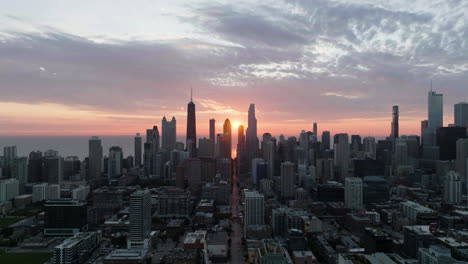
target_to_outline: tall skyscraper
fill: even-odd
[[[257,192],[259,191],[249,190],[244,193],[245,201],[245,205],[244,228],[244,235],[246,235],[246,231],[249,226],[256,225],[264,225],[264,195]]]
[[[173,116],[170,122],[166,120],[166,117],[163,117],[162,122],[162,142],[161,146],[163,150],[168,151],[175,149],[176,139],[176,120]]]
[[[281,196],[283,199],[292,198],[294,197],[294,184],[295,180],[294,167],[294,163],[288,161],[281,164]]]
[[[421,126],[420,130],[421,128],[420,134],[421,138],[422,138],[424,134],[424,131],[427,127],[428,129],[428,120],[422,120],[421,122]]]
[[[258,155],[258,148],[259,142],[257,132],[257,120],[255,114],[255,104],[250,104],[249,110],[248,113],[248,126],[246,132],[246,147],[248,155],[249,161],[250,162],[254,157],[255,159]]]
[[[12,165],[12,178],[14,178],[18,180],[20,185],[25,185],[28,181],[28,158],[26,157],[18,157],[13,160]]]
[[[273,180],[274,178],[275,158],[275,143],[272,139],[271,134],[267,133],[265,133],[262,142],[262,156],[265,161],[268,165],[267,173],[268,177],[268,179]]]
[[[211,142],[216,142],[216,134],[215,123],[215,119],[210,119],[209,122],[209,138],[213,141]]]
[[[196,133],[196,119],[195,108],[195,104],[193,103],[192,92],[191,93],[191,97],[187,107],[187,124],[186,141],[186,145],[187,151],[191,151],[190,152],[191,157],[196,157],[197,155],[196,148],[197,150],[196,142],[197,138]]]
[[[114,179],[122,174],[123,162],[123,153],[121,148],[117,146],[113,146],[109,149],[108,162],[108,176],[109,180],[110,180]]]
[[[318,134],[318,128],[317,123],[314,122],[313,125],[313,136],[314,134],[317,138]]]
[[[140,133],[137,133],[134,139],[134,150],[135,166],[137,167],[141,166],[142,162],[142,139],[140,135]]]
[[[160,146],[160,136],[159,131],[157,126],[153,126],[153,128],[151,129],[147,129],[146,134],[146,142],[151,144],[151,148],[153,153],[155,153],[159,152]]]
[[[452,204],[456,205],[461,203],[462,189],[462,183],[460,179],[460,175],[457,173],[453,171],[449,171],[446,176],[444,182],[444,202],[448,204]]]
[[[461,179],[464,184],[463,186],[466,186],[468,175],[468,168],[467,170],[468,162],[468,138],[461,138],[463,139],[458,139],[456,143],[456,156],[455,167],[457,172],[458,172]]]
[[[454,105],[454,124],[457,126],[464,127],[468,128],[468,103],[464,102],[461,102]]]
[[[428,128],[429,128],[435,131],[438,128],[443,126],[443,94],[437,94],[434,90],[433,92],[431,87],[431,91],[428,94]]]
[[[100,184],[102,180],[101,174],[102,176],[103,155],[103,151],[101,141],[98,137],[94,136],[89,140],[89,166],[88,181],[89,181],[93,180],[96,184]]]
[[[363,146],[366,157],[373,159],[376,159],[376,141],[374,137],[365,137],[363,140]]]
[[[392,108],[392,117],[391,130],[391,134],[390,136],[393,140],[399,137],[399,107],[398,105],[394,105]]]
[[[64,170],[63,165],[63,157],[59,156],[57,151],[52,151],[50,150],[45,152],[44,159],[43,170],[45,179],[47,179],[47,182],[51,184],[60,184],[63,180],[63,174]]]
[[[4,155],[3,159],[4,163],[3,172],[4,176],[11,177],[12,171],[12,165],[13,161],[17,156],[17,150],[16,146],[8,146],[4,147]]]
[[[129,211],[130,223],[128,241],[128,248],[142,248],[146,249],[150,248],[151,242],[150,244],[151,222],[151,196],[149,190],[138,190],[131,194],[130,199],[130,207]]]
[[[323,130],[321,139],[322,141],[322,148],[325,150],[329,150],[331,145],[331,139],[330,132],[328,131],[324,131]]]
[[[362,180],[361,178],[353,177],[347,177],[345,180],[345,207],[354,210],[362,209],[363,207],[363,185]]]
[[[348,172],[350,160],[350,147],[349,143],[348,134],[344,133],[334,135],[334,162],[337,169],[337,174],[338,180],[344,180],[348,176]]]
[[[246,149],[246,138],[244,132],[244,127],[245,126],[241,125],[238,128],[238,134],[237,132],[238,137],[237,144],[237,150],[236,155],[238,168],[238,172],[241,173],[245,173],[248,169],[249,164],[247,160]]]
[[[223,140],[224,148],[223,146],[224,153],[220,156],[223,158],[227,158],[231,159],[232,157],[231,153],[232,151],[232,129],[231,124],[229,119],[226,119],[223,126]]]

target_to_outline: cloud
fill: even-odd
[[[332,92],[326,92],[328,93],[324,93],[321,95],[328,96],[341,97],[347,99],[357,99],[362,98],[362,96],[354,95],[349,95],[343,94]]]

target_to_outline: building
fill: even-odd
[[[42,182],[46,181],[43,178],[42,173],[43,163],[43,159],[42,152],[40,151],[33,151],[29,153],[28,166],[28,182],[33,183]]]
[[[196,142],[197,138],[196,133],[196,120],[195,105],[192,99],[192,90],[190,100],[187,107],[187,121],[186,142],[186,150],[191,153],[190,156],[192,157],[196,157],[197,155],[197,149]]]
[[[249,226],[254,225],[264,225],[264,195],[252,190],[248,190],[244,192],[245,205],[244,226],[244,235],[246,235],[246,231]]]
[[[443,126],[443,94],[439,94],[432,90],[431,86],[431,90],[428,94],[428,128],[434,130],[434,132],[438,128]]]
[[[73,200],[84,201],[86,201],[88,196],[90,192],[90,186],[80,186],[76,188],[71,190],[71,196]]]
[[[345,207],[354,210],[362,209],[363,207],[363,185],[362,180],[361,178],[353,177],[349,177],[345,178]]]
[[[114,250],[108,255],[103,259],[103,264],[146,264],[148,259],[151,259],[149,253],[149,251],[145,249],[117,249],[115,250]]]
[[[163,117],[162,122],[162,139],[161,146],[163,150],[168,151],[175,149],[176,139],[176,120],[173,116],[170,122],[166,120],[166,117]]]
[[[292,254],[293,263],[298,264],[317,264],[318,262],[318,261],[314,254],[310,251],[293,251]]]
[[[452,204],[457,205],[461,203],[462,189],[462,182],[461,182],[459,174],[453,171],[449,171],[445,177],[444,184],[444,202],[448,204]]]
[[[134,139],[134,155],[135,165],[136,167],[140,167],[142,164],[142,138],[140,134],[141,133],[137,133]]]
[[[395,139],[399,137],[399,107],[398,105],[394,105],[392,108],[392,116],[391,131],[390,135],[391,139]]]
[[[130,195],[130,207],[129,211],[130,225],[128,238],[127,243],[129,249],[134,248],[142,248],[147,249],[151,247],[150,237],[151,229],[151,196],[149,190],[137,190]]]
[[[455,126],[468,128],[468,103],[464,102],[461,102],[454,105],[454,122]]]
[[[437,135],[436,139],[439,150],[439,160],[455,160],[457,155],[456,146],[456,142],[460,139],[467,137],[467,132],[466,128],[462,127],[439,127],[437,130]]]
[[[44,236],[71,236],[79,232],[87,231],[88,227],[87,218],[87,204],[84,202],[68,199],[62,199],[58,200],[48,200],[44,206],[45,215],[44,222]]]
[[[464,186],[466,186],[468,174],[467,165],[468,167],[468,139],[466,138],[462,138],[457,140],[456,145],[456,153],[455,168],[456,170],[459,174],[461,179],[464,184]]]
[[[257,250],[257,258],[255,263],[262,264],[267,264],[271,263],[280,264],[293,264],[292,260],[287,250],[282,247],[279,241],[271,239],[263,239],[260,246]]]
[[[246,147],[248,158],[249,164],[252,159],[257,157],[258,153],[258,148],[259,142],[257,132],[257,120],[255,114],[255,104],[250,104],[248,112],[248,126],[246,130]]]
[[[94,136],[89,140],[89,159],[88,163],[89,167],[88,179],[86,180],[90,181],[92,180],[99,185],[102,181],[102,177],[101,177],[103,169],[102,165],[103,163],[103,150],[102,146],[101,141],[98,137]]]
[[[25,185],[28,181],[28,158],[26,157],[16,157],[13,161],[11,167],[11,177],[18,180],[20,185]]]
[[[14,197],[19,196],[19,181],[16,179],[7,179],[3,180],[0,180],[0,202],[3,202],[8,201],[13,199]]]
[[[376,159],[376,153],[377,155],[376,146],[376,141],[374,137],[365,137],[363,140],[363,148],[365,155],[366,158],[375,159]]]
[[[407,218],[413,223],[417,222],[418,215],[423,214],[433,213],[434,212],[432,209],[425,207],[418,203],[411,201],[405,201],[400,203],[400,210],[402,214],[402,217],[406,217]]]
[[[42,184],[37,184],[33,185],[32,190],[32,203],[48,200],[55,200],[60,198],[60,195],[61,189],[59,184],[55,184],[41,183]]]
[[[294,167],[294,163],[288,161],[281,164],[281,198],[284,199],[293,198],[294,196],[294,190],[295,190],[294,186],[295,178]]]
[[[201,138],[199,139],[198,150],[198,156],[201,157],[214,157],[214,143],[211,139],[207,138]]]
[[[49,184],[60,184],[63,180],[63,174],[64,170],[63,165],[63,158],[55,151],[47,151],[44,156],[43,171],[43,175]]]
[[[158,217],[188,217],[190,213],[190,192],[179,188],[171,187],[167,187],[161,189],[158,193],[157,198],[159,206],[158,213]]]
[[[109,149],[108,162],[108,179],[111,180],[116,178],[122,175],[123,163],[123,153],[121,147],[117,146],[113,146]]]
[[[441,264],[462,263],[467,263],[465,262],[457,262],[452,256],[450,249],[437,245],[430,245],[430,247],[428,248],[419,248],[418,253],[418,259],[420,264]]]
[[[328,131],[324,131],[323,130],[321,139],[322,141],[322,149],[325,150],[329,150],[331,145],[330,142],[331,138],[330,136],[330,132]]]
[[[223,133],[222,140],[220,143],[220,153],[219,157],[231,159],[232,145],[232,129],[231,124],[229,119],[226,119],[223,125]]]
[[[204,186],[202,188],[202,199],[206,199],[213,200],[215,201],[216,205],[229,205],[231,200],[231,186],[228,182],[224,181],[220,181],[219,183],[208,183]]]
[[[272,180],[274,177],[275,157],[275,144],[271,137],[266,137],[262,142],[262,155],[265,162],[267,163],[268,167],[267,171],[268,179]]]
[[[334,163],[336,170],[337,179],[344,180],[348,175],[349,166],[350,160],[350,147],[348,138],[348,134],[343,133],[341,134],[336,134],[334,137]]]
[[[17,150],[16,146],[6,146],[4,147],[3,164],[3,172],[2,170],[3,176],[9,177],[7,178],[11,177],[12,171],[12,165],[13,161],[17,156]]]
[[[83,263],[83,261],[90,257],[92,252],[98,245],[98,240],[97,233],[93,232],[79,232],[73,236],[64,240],[63,242],[56,246],[54,250],[53,264],[76,264]]]

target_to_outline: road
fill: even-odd
[[[243,235],[243,231],[240,219],[239,218],[239,203],[240,201],[238,187],[237,188],[238,177],[235,164],[233,167],[232,185],[231,206],[232,213],[231,224],[232,229],[231,238],[231,254],[230,263],[236,264],[239,263],[245,263],[244,256],[244,248],[241,243]]]

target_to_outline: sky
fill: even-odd
[[[468,0],[257,0],[253,1],[137,0],[132,1],[100,0],[63,1],[59,0],[33,1],[17,0],[0,2],[0,135],[130,135],[160,124],[162,117],[177,117],[177,134],[184,135],[186,127],[186,107],[192,87],[197,110],[197,131],[199,135],[207,135],[209,118],[216,118],[219,132],[226,117],[233,123],[246,125],[248,104],[256,103],[259,135],[267,131],[273,134],[298,135],[302,129],[311,131],[313,122],[319,123],[319,133],[324,130],[339,133],[385,136],[390,133],[391,105],[400,105],[400,134],[419,134],[421,121],[427,117],[427,94],[432,80],[434,90],[444,94],[444,124],[453,123],[453,104],[468,100]]]

